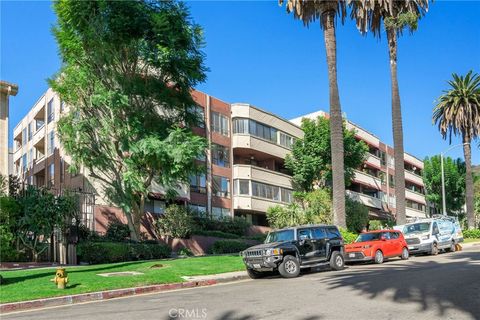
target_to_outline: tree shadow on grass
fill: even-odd
[[[432,261],[422,262],[413,260],[406,264],[393,265],[388,268],[375,268],[353,272],[336,273],[334,277],[319,280],[333,289],[349,287],[357,291],[362,295],[366,295],[371,299],[381,298],[390,300],[390,292],[394,291],[391,300],[396,303],[417,303],[421,311],[436,310],[439,316],[444,316],[448,310],[459,310],[467,313],[480,320],[480,305],[479,301],[480,283],[480,252],[457,252],[448,254],[447,259],[455,261],[442,262]]]

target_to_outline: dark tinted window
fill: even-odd
[[[316,239],[323,239],[327,238],[327,235],[325,229],[321,228],[315,228],[313,231],[315,240]]]
[[[375,233],[364,233],[359,235],[355,242],[363,242],[380,240],[381,233],[377,232]]]
[[[399,233],[397,232],[390,232],[390,238],[393,239],[398,239],[399,237]]]
[[[301,229],[297,231],[297,236],[298,240],[312,239],[311,229]]]
[[[267,237],[266,242],[267,243],[285,241],[293,241],[294,239],[294,231],[292,230],[282,230],[284,231],[280,231],[270,232]]]
[[[327,227],[326,229],[327,233],[327,237],[330,239],[335,238],[341,238],[341,235],[337,228],[333,227]]]
[[[382,234],[382,238],[383,236],[386,240],[390,240],[390,232],[383,232]]]

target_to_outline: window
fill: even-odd
[[[234,118],[233,123],[234,133],[243,134],[249,134],[272,142],[277,143],[277,129],[273,128],[269,126],[256,121],[247,119],[239,118]]]
[[[201,161],[206,161],[206,155],[204,151],[202,151],[198,156],[197,154],[196,160]]]
[[[33,121],[29,123],[28,128],[28,141],[30,141],[32,139],[33,135]]]
[[[52,122],[55,118],[54,113],[54,107],[53,98],[48,102],[47,107],[47,123],[48,123]]]
[[[390,232],[390,239],[398,239],[399,237],[399,233],[395,232]]]
[[[33,163],[34,159],[34,148],[31,148],[29,151],[28,162],[30,166]]]
[[[311,229],[301,229],[297,231],[297,236],[298,240],[301,240],[312,239]]]
[[[229,148],[226,147],[218,144],[213,143],[212,146],[212,163],[219,166],[226,167],[230,167],[229,158]]]
[[[293,145],[295,141],[296,140],[292,137],[282,132],[280,132],[280,145],[281,145],[289,149],[292,149]]]
[[[25,127],[22,131],[22,146],[24,146],[26,144],[27,140],[27,130]]]
[[[229,193],[230,185],[229,179],[221,176],[217,176],[213,175],[212,178],[212,191],[215,196],[222,197],[229,197]]]
[[[219,207],[212,207],[212,215],[216,218],[221,218],[226,217],[230,215],[230,209]]]
[[[234,185],[234,194],[237,195],[250,195],[250,193],[249,180],[241,179],[236,179]]]
[[[292,190],[283,188],[281,188],[281,200],[282,202],[291,203],[292,201]]]
[[[314,234],[314,238],[317,239],[323,239],[327,238],[327,235],[324,229],[322,228],[316,228],[313,230]]]
[[[38,120],[34,121],[36,122],[36,129],[35,127],[36,131],[37,131],[45,125],[43,124],[45,124],[43,120]]]
[[[333,227],[327,227],[326,229],[328,238],[330,239],[337,238],[341,238],[340,232],[339,232],[337,228]]]
[[[64,158],[60,159],[60,183],[63,183],[65,178],[65,168],[64,159],[62,159]]]
[[[26,171],[27,165],[28,164],[27,159],[27,155],[26,153],[22,155],[22,165],[23,171]]]
[[[211,115],[211,126],[213,131],[221,134],[225,136],[229,136],[229,129],[228,120],[227,116],[224,115],[217,112],[212,112]]]
[[[49,132],[48,139],[47,151],[47,155],[49,155],[53,154],[55,147],[54,136],[54,132],[53,130]]]
[[[207,210],[206,206],[194,204],[189,204],[189,209],[196,215],[200,217],[205,217],[206,215]]]
[[[52,187],[54,184],[54,165],[53,163],[48,166],[48,187]]]
[[[233,127],[234,133],[243,134],[249,134],[249,119],[248,119],[237,118],[233,120]]]
[[[165,213],[166,205],[165,201],[153,200],[153,213],[159,215],[163,214]]]
[[[206,178],[205,174],[201,174],[199,175],[195,175],[190,177],[190,190],[193,192],[206,193]]]
[[[204,108],[200,107],[202,106],[195,105],[190,107],[189,106],[188,111],[196,118],[195,125],[201,128],[205,128],[205,121]]]

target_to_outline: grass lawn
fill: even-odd
[[[465,243],[480,242],[480,239],[476,239],[466,238],[468,239],[464,239],[464,243]]]
[[[68,283],[66,290],[59,290],[54,283],[48,280],[54,278],[55,268],[48,268],[28,270],[0,271],[5,281],[0,287],[0,303],[4,303],[50,297],[91,292],[156,284],[183,282],[182,276],[204,275],[236,271],[244,270],[244,266],[240,256],[219,256],[199,257],[171,260],[157,260],[137,262],[128,262],[77,267],[67,267]],[[121,271],[136,271],[144,274],[136,275],[107,277],[97,276],[98,273],[118,272]],[[156,264],[163,264],[162,268],[150,268]]]

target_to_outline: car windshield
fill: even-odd
[[[292,230],[282,230],[284,231],[280,231],[270,232],[267,237],[265,243],[279,242],[284,241],[293,241],[294,239],[294,231]]]
[[[404,234],[408,234],[420,232],[428,232],[430,229],[430,222],[425,222],[421,223],[417,223],[406,225],[404,229]]]
[[[380,240],[381,236],[381,233],[377,232],[378,233],[366,233],[360,234],[357,238],[355,242],[364,242],[371,241]]]

